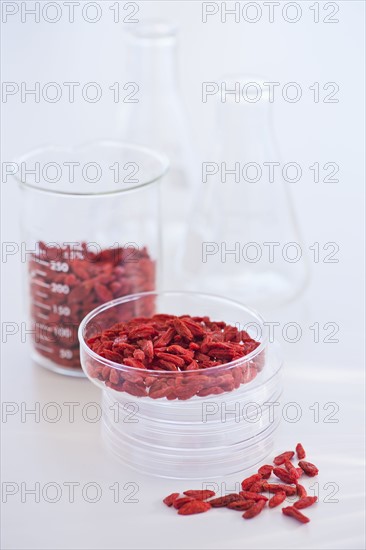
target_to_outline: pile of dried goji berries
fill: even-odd
[[[135,318],[128,322],[118,323],[87,341],[88,346],[101,357],[131,368],[127,369],[117,369],[102,365],[96,361],[89,361],[87,367],[90,376],[103,381],[108,387],[137,396],[147,396],[155,399],[164,397],[170,400],[177,399],[188,399],[194,396],[204,397],[230,391],[252,380],[262,368],[264,359],[264,352],[257,354],[253,359],[225,369],[207,369],[221,366],[244,357],[256,349],[261,344],[251,338],[246,331],[219,321],[211,321],[209,317],[193,317],[189,315],[178,316],[163,314],[157,314],[149,318]]]
[[[291,461],[295,454],[293,451],[288,451],[276,456],[273,462],[275,466],[267,465],[260,467],[257,473],[245,479],[241,483],[242,491],[215,498],[215,492],[210,490],[193,490],[185,491],[182,496],[178,493],[172,493],[162,501],[169,507],[173,506],[180,515],[190,515],[205,512],[213,508],[223,507],[239,511],[244,511],[243,518],[250,519],[260,514],[267,504],[269,508],[274,508],[283,503],[286,498],[297,495],[298,499],[293,505],[282,508],[283,515],[292,517],[302,523],[307,523],[311,520],[299,511],[314,504],[317,500],[317,496],[308,496],[305,487],[299,483],[299,478],[304,474],[311,477],[318,475],[318,468],[305,460],[305,452],[303,446],[299,443],[296,447],[297,456],[299,460],[297,468]],[[268,481],[272,474],[284,483],[272,483]],[[268,492],[268,497],[261,493]],[[274,494],[270,499],[269,493]]]
[[[34,343],[38,352],[61,365],[73,368],[80,367],[79,351],[77,329],[84,316],[96,307],[110,300],[133,293],[153,290],[155,286],[155,262],[150,258],[146,248],[139,249],[130,247],[103,249],[95,252],[85,243],[67,245],[49,246],[40,242],[36,253],[31,256],[29,264],[31,299],[31,316],[35,324]],[[143,313],[150,316],[153,312],[151,304]]]

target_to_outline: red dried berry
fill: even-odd
[[[283,491],[285,492],[287,496],[292,496],[296,494],[296,487],[290,485],[280,484],[276,484],[264,483],[263,485],[263,489],[264,491],[268,491],[272,493],[276,493],[278,491]]]
[[[293,478],[295,480],[297,480],[300,476],[300,475],[297,468],[290,462],[288,461],[285,462],[285,467],[288,472]]]
[[[243,514],[243,518],[248,519],[250,519],[260,514],[264,507],[265,507],[266,501],[262,500],[259,500],[261,501],[256,502]]]
[[[269,465],[264,465],[258,469],[258,474],[260,474],[263,479],[269,479],[269,478],[271,475],[273,470],[273,466]]]
[[[242,490],[247,490],[255,483],[261,480],[262,478],[261,474],[255,474],[243,480],[241,483]]]
[[[292,451],[287,451],[275,457],[273,461],[276,466],[281,465],[285,463],[286,461],[290,461],[293,457],[295,453]]]
[[[182,497],[175,499],[173,503],[174,508],[178,510],[181,507],[186,504],[194,500],[196,500],[191,497]]]
[[[211,490],[187,490],[189,491],[184,491],[184,493],[183,494],[189,497],[195,498],[197,500],[206,500],[211,497],[215,496],[215,492]]]
[[[159,376],[135,374],[125,369],[121,373],[125,384],[119,381],[116,374],[101,376],[99,369],[89,369],[91,376],[103,381],[110,387],[119,391],[125,391],[137,397],[148,396],[154,400],[159,398],[186,400],[195,396],[204,397],[231,391],[255,377],[258,372],[253,358],[253,366],[243,369],[239,367],[223,374],[217,373],[208,376],[202,375],[202,370],[215,366],[224,365],[228,360],[237,359],[246,355],[259,344],[253,340],[241,342],[238,329],[222,322],[215,322],[206,317],[199,318],[186,315],[179,317],[163,314],[157,314],[150,317],[140,317],[118,323],[87,340],[88,346],[96,353],[113,361],[138,370],[160,371]],[[250,479],[244,481],[244,487],[250,489],[256,481],[261,481],[261,474],[255,474]],[[164,371],[174,372],[178,377],[171,377],[169,385],[162,372]],[[98,284],[104,286],[104,275],[98,277]],[[259,484],[254,487],[256,492],[262,490]],[[248,368],[253,370],[249,379],[247,375]],[[178,378],[179,372],[184,372],[185,376]]]
[[[257,493],[262,491],[263,489],[263,480],[255,482],[252,486],[251,484],[250,489],[249,487],[250,492],[255,492]]]
[[[189,341],[193,341],[193,335],[185,323],[178,318],[177,318],[173,320],[173,325],[177,333],[185,339]]]
[[[183,515],[191,515],[201,513],[208,511],[211,507],[211,505],[207,502],[205,502],[201,500],[192,500],[192,501],[185,504],[181,507],[179,508],[178,513],[178,514]]]
[[[298,459],[301,460],[305,458],[306,456],[305,450],[304,449],[301,443],[298,443],[296,446],[296,451]]]
[[[271,499],[270,499],[268,504],[270,508],[276,507],[277,506],[283,502],[286,498],[287,496],[285,491],[277,491]]]
[[[249,509],[256,502],[252,500],[239,500],[230,503],[226,506],[227,508],[239,511],[244,511]]]
[[[213,507],[225,507],[230,503],[234,502],[238,500],[243,500],[241,496],[240,495],[236,493],[231,493],[233,494],[228,494],[221,497],[218,497],[209,501],[210,505]]]
[[[299,497],[301,499],[307,496],[307,492],[304,486],[300,484],[296,484],[297,494]]]
[[[317,497],[315,496],[306,496],[302,498],[301,498],[296,502],[294,503],[294,507],[297,509],[301,509],[306,508],[313,505],[316,501],[317,503]]]
[[[245,499],[257,501],[262,500],[266,501],[269,499],[268,498],[261,494],[255,492],[247,491],[241,491],[239,494],[241,497]]]
[[[96,283],[94,287],[94,289],[99,299],[102,303],[105,302],[111,301],[113,298],[113,293],[109,291],[107,287],[101,284],[97,283]]]
[[[83,318],[93,309],[112,299],[129,294],[132,288],[135,292],[155,289],[155,262],[150,259],[146,249],[134,250],[134,262],[126,262],[126,254],[123,248],[109,249],[96,253],[89,251],[86,242],[74,249],[69,245],[48,246],[39,242],[39,251],[30,257],[29,265],[30,277],[31,313],[35,326],[34,338],[38,353],[58,364],[71,369],[80,369],[79,346],[77,330]],[[148,316],[153,312],[154,298],[145,301],[141,308],[141,313]],[[95,343],[95,352],[116,351],[105,346],[100,341]],[[40,338],[38,327],[41,318],[46,337],[39,346]],[[109,379],[104,377],[105,384],[109,384]],[[121,363],[115,355],[113,360]],[[131,306],[131,317],[133,313],[133,306]],[[124,312],[128,313],[127,304]],[[34,277],[38,272],[40,277]],[[114,387],[120,385],[111,383]],[[111,324],[115,321],[112,317]],[[99,374],[95,375],[100,379]]]
[[[311,520],[310,519],[304,515],[298,510],[295,508],[291,506],[283,508],[282,507],[282,512],[284,515],[292,517],[298,521],[302,523],[307,523]]]
[[[163,499],[163,502],[169,507],[171,507],[175,501],[176,501],[179,496],[179,493],[172,493]]]
[[[298,462],[299,465],[305,474],[310,477],[314,477],[314,476],[318,475],[319,470],[318,469],[315,465],[309,462],[303,460]]]
[[[291,473],[290,473],[283,468],[276,467],[273,470],[274,475],[283,481],[284,483],[289,484],[294,483],[298,479]]]

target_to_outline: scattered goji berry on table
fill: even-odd
[[[185,504],[181,507],[179,508],[178,513],[178,514],[183,515],[191,515],[201,513],[208,511],[211,507],[211,505],[207,502],[205,502],[201,500],[192,500],[192,501]]]
[[[266,501],[262,500],[258,500],[260,501],[256,502],[243,514],[243,518],[248,519],[250,519],[260,514],[266,504]]]
[[[298,459],[301,460],[305,458],[306,456],[305,450],[304,449],[301,443],[298,443],[296,446],[296,451]]]
[[[299,461],[299,465],[306,475],[310,477],[314,477],[314,476],[318,475],[319,470],[318,469],[315,465],[309,462],[302,460],[303,461]]]
[[[311,520],[310,519],[295,508],[291,506],[283,508],[282,507],[282,512],[284,515],[292,517],[298,521],[302,523],[307,523]]]
[[[273,474],[284,482],[284,483],[289,484],[294,483],[297,479],[297,472],[296,474],[296,478],[294,474],[289,472],[283,468],[277,467],[273,469]]]
[[[239,494],[241,497],[245,499],[257,501],[262,500],[266,501],[269,499],[268,498],[261,494],[249,491],[243,491],[239,492]]]
[[[283,464],[287,461],[291,460],[293,457],[295,453],[292,451],[287,451],[275,457],[273,461],[276,466],[282,465]]]
[[[317,497],[315,496],[306,496],[302,498],[301,498],[296,502],[294,503],[294,507],[297,509],[301,509],[306,508],[313,505],[316,501],[317,503]]]
[[[191,497],[182,497],[175,499],[173,503],[173,507],[176,509],[179,509],[186,504],[194,500],[196,500]]]
[[[215,492],[211,490],[187,490],[189,491],[184,491],[183,494],[189,497],[191,497],[197,500],[206,500],[214,496],[215,496]]]
[[[238,511],[244,511],[243,518],[250,519],[260,514],[267,502],[270,509],[275,508],[284,502],[288,496],[298,495],[299,499],[293,505],[282,508],[282,513],[293,518],[302,523],[307,523],[311,520],[302,514],[299,510],[313,505],[318,500],[316,496],[308,496],[305,487],[298,483],[299,471],[304,472],[311,476],[317,475],[318,469],[312,464],[306,461],[299,461],[300,468],[296,468],[290,461],[294,454],[291,450],[279,455],[274,459],[280,464],[284,464],[285,468],[281,468],[266,464],[259,468],[257,473],[245,478],[241,483],[243,490],[238,493],[231,493],[220,497],[212,498],[216,492],[209,490],[188,490],[182,493],[186,496],[179,497],[179,493],[172,493],[162,501],[168,506],[172,506],[177,509],[179,514],[186,515],[204,512],[211,508],[225,508]],[[180,355],[185,355],[180,345],[171,345],[169,350]],[[288,483],[270,483],[266,481],[271,477],[271,473]],[[199,332],[198,328],[187,322],[188,327],[194,336]],[[226,328],[226,338],[232,337],[237,333],[233,330]],[[275,494],[269,499],[263,495],[264,490]],[[194,346],[190,346],[189,350],[196,351]],[[299,443],[296,450],[299,455]],[[182,334],[185,329],[181,329]]]
[[[242,491],[249,490],[252,485],[257,482],[261,480],[262,478],[261,474],[255,474],[245,479],[241,482]]]
[[[274,483],[267,483],[263,484],[263,489],[264,491],[268,491],[272,493],[276,493],[278,491],[283,491],[285,492],[287,496],[292,496],[296,494],[296,487],[290,485]]]
[[[286,469],[294,480],[296,480],[300,477],[300,473],[299,473],[297,468],[289,461],[287,461],[284,463]]]
[[[276,507],[277,506],[283,502],[286,498],[287,497],[286,492],[282,491],[277,491],[271,499],[270,499],[268,504],[270,508]]]
[[[301,499],[307,496],[307,492],[304,486],[300,484],[298,484],[296,485],[297,493],[298,495],[300,499]]]
[[[256,501],[250,500],[246,500],[242,499],[244,500],[240,500],[229,503],[226,507],[233,510],[242,511],[248,510],[255,502]]]
[[[258,469],[258,474],[260,474],[263,479],[268,479],[271,475],[273,470],[273,466],[271,465],[264,465]]]
[[[209,501],[209,502],[212,507],[225,507],[230,503],[240,500],[244,500],[243,499],[239,494],[235,493],[231,493],[223,496],[222,497],[218,497]]]
[[[172,493],[163,499],[163,502],[169,507],[171,507],[176,499],[177,500],[178,496],[179,498],[179,493]]]

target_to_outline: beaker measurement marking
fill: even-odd
[[[45,266],[49,266],[49,262],[48,262],[44,260],[42,260],[38,258],[34,258],[34,261],[40,264]]]
[[[49,341],[49,335],[45,335],[41,333],[41,334],[38,335],[38,338],[41,340]],[[47,328],[47,330],[50,330],[50,328]]]
[[[37,269],[33,271],[35,272],[33,273],[37,274],[42,277],[44,277],[48,274],[44,271],[42,271]]]
[[[46,310],[51,310],[51,306],[49,306],[40,302],[34,301],[33,304],[41,308],[48,309]]]
[[[32,280],[31,282],[32,284],[36,284],[43,287],[48,288],[50,288],[51,285],[47,283],[42,282],[44,281]]]
[[[49,298],[48,294],[37,291],[36,290],[35,294],[40,297],[43,298]]]
[[[51,353],[53,352],[53,349],[51,348],[49,348],[41,344],[37,343],[35,343],[35,347]]]
[[[37,317],[39,317],[43,319],[48,320],[49,318],[49,316],[44,314],[40,312],[38,312],[34,315]]]

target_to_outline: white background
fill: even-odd
[[[99,483],[103,496],[97,504],[86,503],[77,488],[74,503],[69,503],[66,488],[59,503],[37,502],[30,495],[23,504],[19,492],[3,504],[3,547],[9,549],[57,548],[62,549],[134,548],[139,549],[172,548],[273,548],[356,549],[364,547],[363,519],[364,393],[363,257],[364,47],[364,2],[339,2],[338,24],[314,23],[311,2],[301,2],[302,19],[291,25],[279,14],[271,24],[263,6],[263,16],[257,23],[220,21],[219,15],[202,24],[200,2],[139,2],[139,20],[152,17],[178,21],[180,28],[179,81],[199,158],[206,159],[212,145],[213,106],[201,102],[201,83],[229,73],[248,73],[266,75],[270,81],[299,82],[306,89],[315,82],[337,82],[340,88],[338,104],[313,103],[310,94],[298,104],[274,103],[275,124],[283,158],[304,163],[335,161],[340,165],[339,184],[323,184],[303,180],[292,191],[306,246],[331,241],[339,244],[338,264],[312,263],[312,281],[304,294],[294,303],[267,314],[267,319],[283,322],[299,322],[304,333],[297,343],[288,343],[278,334],[285,359],[285,402],[297,401],[304,412],[298,423],[283,422],[276,444],[276,452],[295,445],[300,438],[319,469],[320,503],[309,512],[313,522],[306,526],[296,525],[277,510],[245,523],[238,514],[222,511],[183,519],[161,505],[161,498],[176,490],[186,490],[189,483],[150,479],[120,465],[102,449],[98,423],[86,422],[80,412],[83,404],[99,400],[99,391],[85,380],[73,380],[44,371],[30,362],[28,343],[22,343],[19,333],[2,342],[2,401],[31,406],[36,403],[75,401],[81,404],[73,424],[65,416],[55,424],[29,416],[24,423],[18,413],[2,422],[2,481],[27,484],[57,482]],[[108,2],[101,2],[104,17],[95,26],[77,17],[74,24],[22,23],[18,14],[2,25],[2,81],[94,81],[110,83],[124,81],[123,26],[113,23]],[[118,107],[109,100],[90,105],[83,102],[40,105],[11,98],[2,105],[2,157],[5,162],[34,147],[51,143],[76,144],[93,138],[118,138]],[[19,256],[12,256],[2,263],[2,321],[20,323],[25,319]],[[2,183],[2,241],[18,243],[18,194],[14,182]],[[339,324],[338,343],[315,343],[310,327],[314,322]],[[122,487],[128,482],[138,483],[137,503],[114,503],[110,486],[117,481],[122,486],[121,501],[130,492]],[[324,422],[327,411],[322,408],[329,401],[338,405],[337,423]],[[336,502],[327,502],[330,492],[327,482],[337,484]],[[320,422],[314,422],[313,403],[320,405]]]

